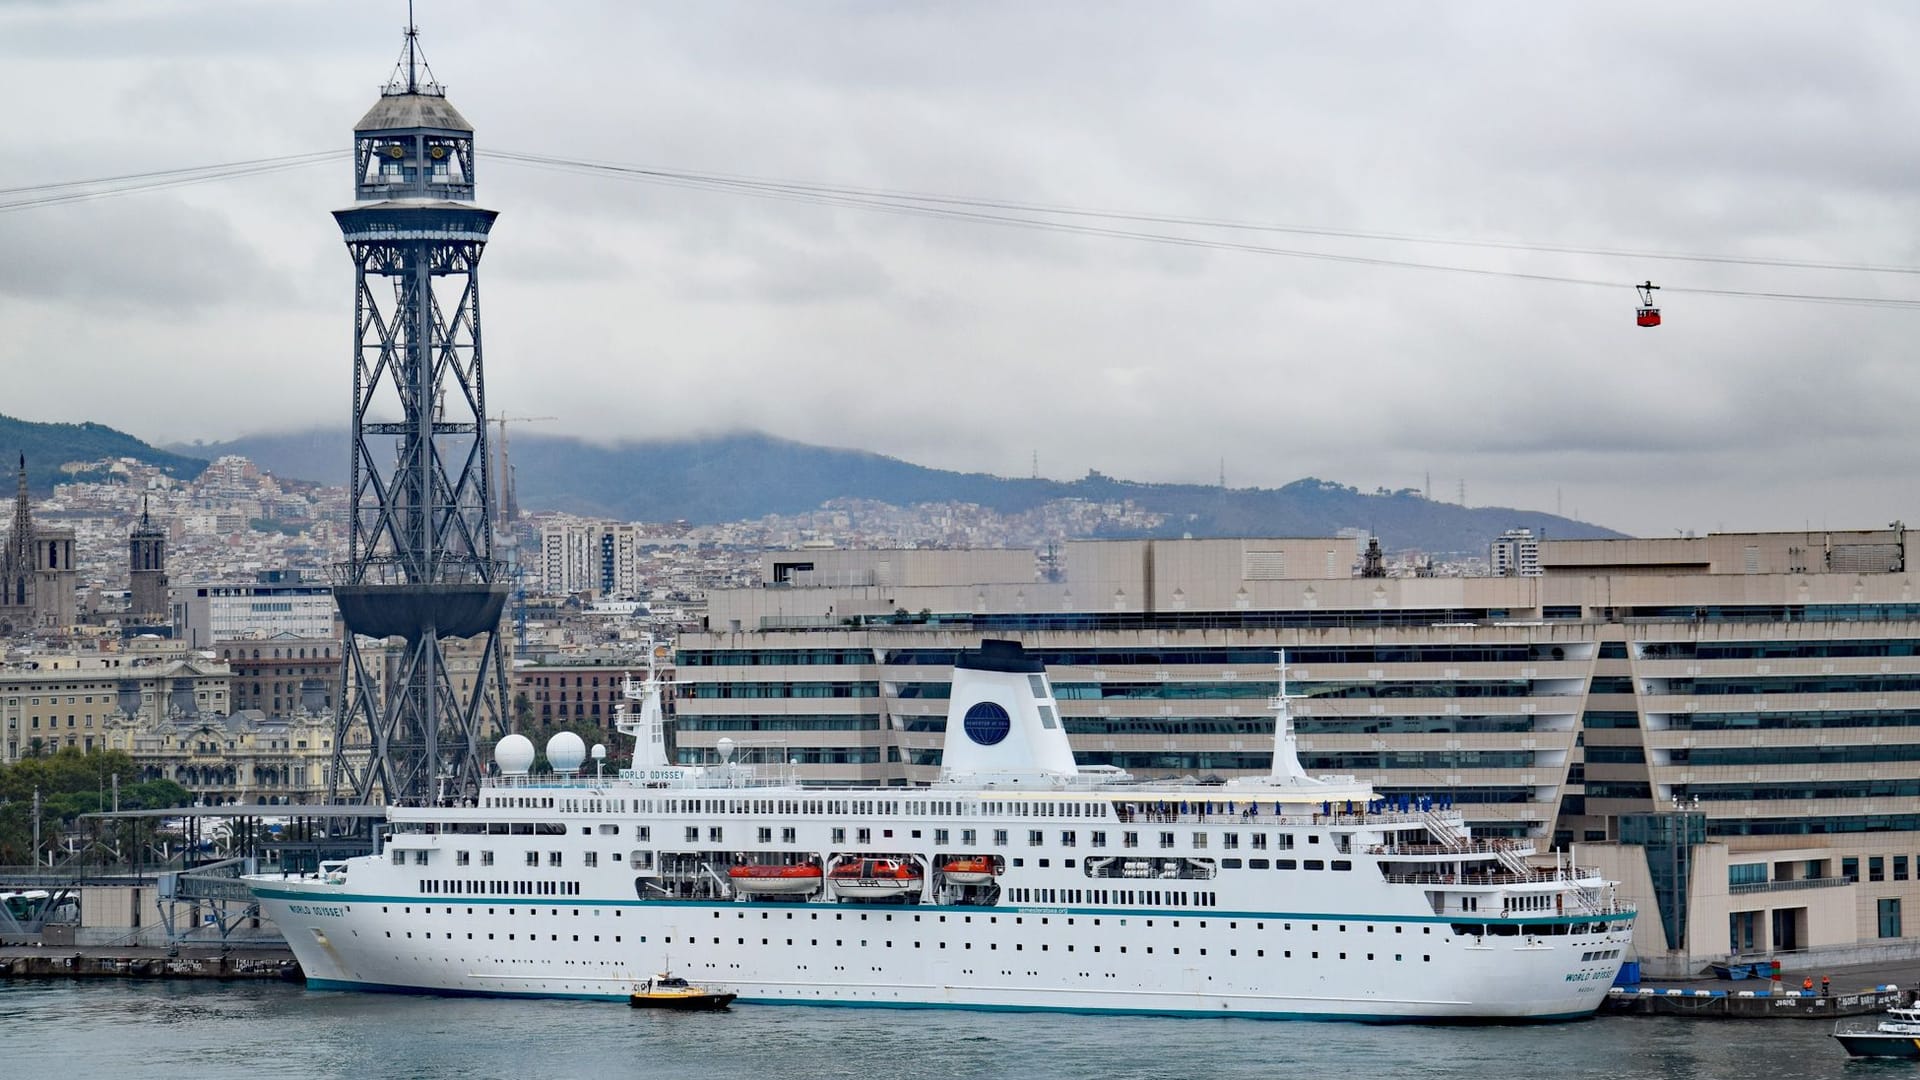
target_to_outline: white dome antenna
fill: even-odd
[[[586,747],[580,736],[570,731],[560,731],[550,738],[546,746],[546,755],[548,762],[558,774],[571,775],[578,772],[585,759]]]
[[[529,772],[535,757],[534,747],[531,741],[523,735],[515,733],[501,738],[495,746],[494,758],[502,776],[524,776]]]

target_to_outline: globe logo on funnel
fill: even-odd
[[[964,731],[971,740],[982,746],[990,746],[1000,743],[1008,735],[1010,728],[1010,715],[1001,705],[988,701],[982,701],[969,708],[963,720]]]

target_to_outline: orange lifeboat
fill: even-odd
[[[835,867],[828,876],[836,895],[852,899],[895,899],[919,892],[923,884],[922,875],[916,867],[898,859],[860,858],[850,860]]]
[[[983,857],[963,857],[948,861],[941,868],[947,880],[953,883],[965,885],[986,884],[992,882],[995,876],[995,866],[991,859]]]
[[[748,864],[734,866],[729,869],[729,877],[735,891],[748,895],[782,895],[811,894],[819,889],[823,876],[821,869],[817,866],[805,864],[784,865]]]

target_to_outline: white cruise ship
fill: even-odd
[[[730,758],[711,768],[667,764],[657,677],[632,690],[639,714],[619,730],[636,737],[635,766],[607,779],[582,775],[586,747],[567,733],[546,748],[558,776],[531,776],[532,743],[510,734],[495,748],[499,773],[473,806],[393,808],[380,854],[324,865],[316,875],[247,878],[266,915],[281,927],[313,988],[624,999],[639,980],[667,969],[738,992],[740,1002],[1403,1021],[1562,1019],[1590,1015],[1606,995],[1628,949],[1634,915],[1598,875],[1566,865],[1535,867],[1527,842],[1475,839],[1445,800],[1394,804],[1351,777],[1306,777],[1294,752],[1282,666],[1271,775],[1211,785],[1144,783],[1112,768],[1077,768],[1042,666],[1013,642],[987,641],[955,665],[940,782],[928,788],[817,789]]]

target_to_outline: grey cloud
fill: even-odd
[[[128,317],[181,321],[213,309],[244,303],[285,303],[291,291],[221,214],[158,194],[138,199],[113,199],[47,209],[0,214],[0,294],[73,304],[96,312],[141,314]]]
[[[1920,259],[1915,150],[1920,14],[1904,3],[1557,6],[1390,4],[1366,10],[1237,4],[703,5],[428,3],[419,8],[428,57],[480,132],[480,201],[504,213],[486,264],[490,405],[564,417],[572,430],[601,437],[752,428],[959,468],[1078,475],[1090,467],[1149,480],[1210,480],[1225,457],[1233,483],[1278,485],[1309,473],[1363,487],[1468,483],[1470,501],[1539,506],[1553,498],[1617,528],[1787,527],[1824,512],[1870,523],[1919,515],[1906,445],[1912,312],[1717,299],[1683,287],[1910,296],[1912,279],[1241,233],[1260,244],[1619,282],[1600,289],[1145,245],[772,202],[509,168],[487,149],[1050,203],[1416,234],[1906,265]],[[221,375],[159,435],[229,435],[240,403],[278,388],[256,371],[263,341],[299,366],[298,395],[267,410],[273,423],[343,423],[351,275],[327,212],[349,199],[345,169],[238,184],[217,198],[153,196],[0,217],[0,294],[33,299],[9,312],[15,340],[43,347],[82,316],[103,325],[69,346],[84,352],[130,338]],[[0,94],[43,103],[20,116],[0,185],[341,146],[400,44],[392,4],[125,3],[0,6]],[[1651,333],[1631,328],[1631,281],[1666,282],[1669,325]],[[52,386],[22,388],[50,419],[88,419],[108,404]],[[0,343],[0,361],[20,370],[27,345]]]

